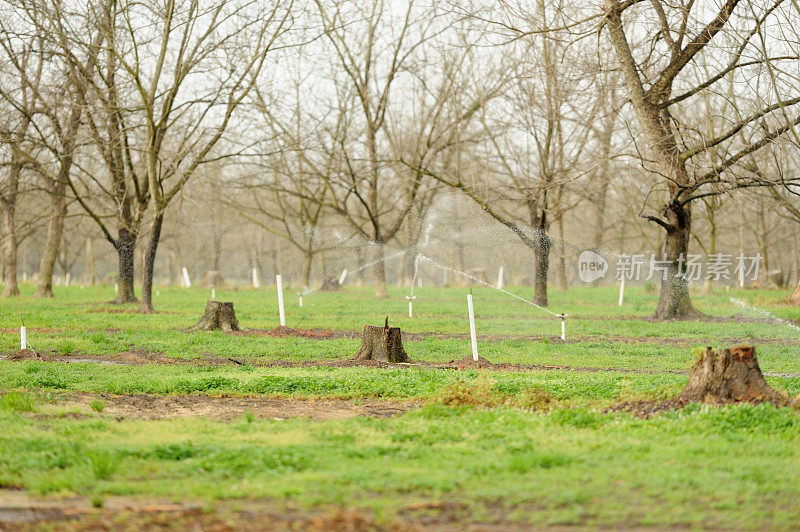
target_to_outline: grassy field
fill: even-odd
[[[465,288],[423,288],[416,291],[415,318],[407,317],[406,289],[392,289],[390,300],[374,300],[368,288],[350,287],[337,294],[315,292],[305,296],[302,308],[293,292],[286,292],[288,327],[315,330],[318,337],[271,336],[278,325],[275,290],[217,290],[217,299],[233,301],[242,327],[260,332],[239,334],[185,332],[199,318],[210,291],[162,287],[154,300],[159,313],[150,315],[108,303],[114,296],[111,287],[57,288],[54,301],[33,300],[27,285],[21,298],[0,301],[0,477],[0,521],[23,527],[21,507],[39,507],[54,527],[96,523],[156,527],[167,512],[165,524],[345,528],[440,528],[556,526],[751,529],[793,529],[800,519],[800,413],[767,405],[718,408],[696,405],[644,419],[606,410],[623,401],[669,398],[681,391],[698,347],[755,344],[761,366],[773,387],[800,395],[799,309],[783,303],[786,294],[770,291],[734,290],[694,296],[699,309],[721,319],[663,323],[648,321],[658,295],[631,286],[620,308],[615,288],[579,287],[551,294],[551,310],[567,313],[567,341],[560,340],[560,320],[488,287],[474,289],[480,355],[493,362],[524,365],[514,371],[434,366],[470,355]],[[404,330],[406,350],[418,367],[337,367],[329,363],[355,354],[363,324],[382,324],[385,317]],[[31,344],[46,360],[7,360],[19,347],[19,325],[24,322]],[[731,297],[758,308],[736,306]],[[531,289],[511,288],[524,297]]]

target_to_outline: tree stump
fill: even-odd
[[[219,329],[228,332],[239,331],[239,325],[235,314],[234,307],[232,302],[221,302],[208,300],[203,317],[190,330],[200,330],[207,331]]]
[[[366,325],[364,328],[361,345],[358,351],[351,360],[356,361],[364,361],[368,360],[394,363],[411,362],[402,345],[401,330],[399,327],[389,327],[387,318],[384,327]]]
[[[791,295],[789,299],[789,302],[795,304],[800,304],[800,276],[798,276],[798,279],[792,294]]]
[[[738,402],[767,402],[784,405],[790,402],[787,396],[772,388],[765,380],[758,364],[754,347],[742,345],[718,352],[708,347],[703,355],[693,366],[688,383],[678,398],[688,402],[702,402],[712,404],[718,404]]]

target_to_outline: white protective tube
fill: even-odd
[[[503,285],[503,280],[504,270],[503,266],[500,266],[498,274],[497,287],[498,289],[502,289]]]
[[[346,277],[348,273],[348,269],[344,269],[339,279],[339,285],[342,286],[343,286]]]
[[[27,344],[26,327],[21,325],[20,330],[20,341],[21,349],[23,350],[27,349]]]
[[[260,283],[257,268],[252,268],[252,281],[253,287],[257,289],[258,288],[260,287]]]
[[[216,300],[216,295],[215,290],[213,287],[211,290],[211,298],[212,300]]]
[[[189,288],[191,287],[191,283],[187,268],[186,267],[182,267],[182,274],[185,288]]]
[[[468,294],[467,297],[470,328],[470,332],[472,351],[473,360],[477,362],[478,358],[477,344],[473,306],[472,294]]]
[[[278,295],[279,315],[281,328],[286,326],[284,306],[283,295],[282,282],[281,275],[276,275],[276,282]]]
[[[620,287],[618,305],[618,306],[622,306],[623,305],[624,293],[625,283],[625,279],[624,275],[621,276]]]
[[[565,340],[565,317],[563,314],[561,317],[561,339],[564,340]]]
[[[299,295],[299,306],[302,307],[303,307],[303,296],[301,295]]]

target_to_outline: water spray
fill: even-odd
[[[411,283],[410,292],[409,296],[405,296],[409,303],[409,318],[413,318],[413,301],[417,298],[414,295],[414,288],[417,280],[418,274],[418,268],[420,256],[419,254],[415,257],[414,266],[414,271]]]
[[[732,297],[730,297],[729,301],[739,308],[747,310],[748,309],[752,310],[761,315],[767,320],[782,325],[789,327],[797,331],[800,331],[800,327],[785,319],[776,316],[765,310],[759,308],[753,305],[748,304],[746,301]]]
[[[497,290],[545,312],[562,320],[562,339],[564,336],[564,321],[567,315],[568,314],[555,312],[548,309],[502,288],[493,285],[467,273],[445,265],[443,265],[424,255],[418,255],[418,259],[425,261],[445,271],[449,271],[470,279],[477,283],[493,289]]]

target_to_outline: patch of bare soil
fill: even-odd
[[[645,400],[639,401],[627,401],[613,406],[605,410],[607,412],[625,412],[644,419],[648,419],[660,413],[676,410],[684,408],[695,401],[679,397],[661,401],[649,401]],[[767,399],[755,398],[746,402],[753,404],[768,403],[775,404]],[[780,404],[776,406],[787,406],[787,404]]]
[[[191,359],[179,359],[164,356],[161,352],[148,352],[145,348],[135,350],[123,351],[113,355],[92,355],[77,353],[66,355],[47,353],[35,353],[30,350],[21,350],[7,356],[5,360],[14,361],[37,360],[60,363],[76,363],[89,362],[114,365],[146,365],[151,364],[162,365],[221,366],[233,364],[242,365],[247,362],[229,357],[221,357],[206,353],[197,358]],[[279,365],[281,364],[262,363],[258,365]],[[4,359],[0,355],[0,360]]]
[[[390,525],[377,524],[373,516],[355,509],[332,507],[313,510],[299,510],[274,506],[268,502],[248,505],[249,509],[232,512],[222,506],[214,509],[205,509],[198,503],[175,503],[129,497],[110,497],[104,500],[101,508],[94,507],[88,498],[80,497],[42,499],[33,497],[22,491],[0,490],[0,529],[10,531],[47,530],[70,531],[155,530],[207,530],[220,532],[274,530],[307,530],[345,532],[380,531],[415,531],[423,528],[414,522],[400,522]]]
[[[8,355],[8,360],[13,361],[33,360],[37,360],[41,359],[39,355],[33,351],[29,349],[22,349]]]
[[[81,394],[68,399],[66,405],[88,412],[91,410],[90,403],[98,397],[106,404],[101,414],[117,418],[158,419],[186,417],[207,417],[226,420],[239,417],[249,412],[257,418],[268,419],[308,418],[317,420],[344,419],[362,416],[383,418],[396,416],[416,407],[417,403],[379,400],[359,400],[329,399],[311,400],[291,398],[276,398],[188,395],[167,396],[145,395],[121,395],[103,394],[97,395]]]
[[[279,327],[270,329],[252,329],[231,333],[234,335],[251,336],[272,337],[296,337],[320,340],[360,337],[360,333],[354,331],[319,329],[304,329],[284,327]]]
[[[524,341],[572,344],[590,342],[613,342],[629,344],[654,344],[678,347],[690,347],[707,343],[707,338],[680,337],[676,338],[653,336],[639,336],[635,337],[611,334],[595,335],[569,335],[565,341],[558,336],[536,335],[524,335],[478,334],[477,339],[482,342]],[[285,327],[279,327],[271,329],[251,329],[229,334],[248,336],[273,337],[293,337],[320,340],[329,340],[345,338],[361,338],[362,331],[321,329],[300,329]],[[433,332],[415,333],[402,331],[402,341],[421,341],[429,339],[469,339],[469,333],[437,333]],[[793,338],[731,338],[718,338],[720,342],[733,344],[756,340],[762,344],[771,344],[787,346],[797,345],[797,340]],[[734,316],[730,318],[714,318],[706,321],[732,321],[738,323],[760,323],[764,321],[741,316]],[[648,321],[648,318],[630,316],[625,318]]]
[[[606,372],[642,374],[657,374],[661,373],[686,374],[687,370],[656,370],[604,367],[595,367],[531,364],[493,363],[481,357],[477,363],[469,356],[462,359],[441,363],[422,361],[413,361],[406,363],[394,363],[370,360],[355,360],[351,358],[339,360],[325,360],[295,361],[282,359],[266,360],[248,358],[238,359],[205,354],[199,358],[187,359],[179,359],[167,357],[160,353],[148,353],[144,350],[122,352],[112,356],[74,354],[69,356],[40,353],[38,360],[59,363],[91,363],[125,365],[144,365],[148,364],[163,365],[204,366],[248,365],[260,367],[333,367],[337,368],[360,367],[407,369],[412,368],[448,369],[457,370],[484,369],[507,372],[548,371]],[[793,374],[777,374],[772,376],[797,377]],[[11,358],[12,354],[7,360],[21,361],[29,358]],[[26,354],[20,356],[30,356]]]
[[[452,360],[447,364],[459,369],[478,368],[495,368],[499,366],[486,359],[479,356],[477,361],[471,356],[467,356],[459,360]]]

